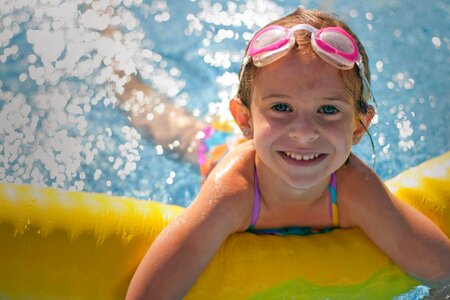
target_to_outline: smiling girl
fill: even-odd
[[[410,275],[437,284],[448,282],[450,275],[450,241],[441,230],[422,214],[394,197],[374,172],[351,152],[352,145],[357,144],[365,133],[374,115],[374,108],[367,103],[371,98],[367,57],[362,45],[346,24],[323,12],[299,9],[258,31],[249,44],[241,71],[238,94],[230,103],[230,110],[247,141],[231,149],[209,174],[194,202],[173,222],[165,229],[151,246],[132,279],[127,295],[127,299],[177,299],[186,294],[225,240],[233,233],[246,231],[258,234],[324,234],[337,228],[359,227],[383,251]]]

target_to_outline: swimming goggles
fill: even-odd
[[[358,67],[360,77],[362,81],[362,100],[369,101],[371,97],[370,85],[365,75],[365,69],[356,43],[353,37],[340,27],[327,27],[319,30],[308,24],[298,24],[291,28],[287,28],[277,25],[270,25],[256,33],[249,46],[247,55],[244,61],[241,70],[241,78],[244,69],[251,57],[255,66],[260,67],[266,66],[280,58],[289,52],[295,44],[295,38],[294,33],[299,30],[306,30],[311,32],[311,45],[316,54],[328,63],[339,69],[346,70],[353,68],[355,62]]]

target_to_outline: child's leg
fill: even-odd
[[[122,94],[116,93],[116,97],[120,100],[121,107],[128,115],[133,126],[152,139],[156,145],[161,145],[163,150],[179,154],[182,159],[193,163],[197,163],[197,150],[199,143],[199,133],[206,125],[203,121],[196,118],[188,111],[180,107],[176,106],[164,96],[156,93],[147,85],[146,85],[135,75],[131,75],[129,80],[124,86],[124,90]]]
[[[120,106],[127,114],[132,125],[137,128],[140,132],[153,140],[156,145],[162,146],[163,150],[172,153],[178,154],[180,158],[193,163],[197,163],[197,150],[202,129],[206,127],[206,123],[202,120],[195,118],[190,112],[183,108],[175,106],[165,95],[158,94],[148,85],[141,80],[138,75],[134,74],[127,75],[124,71],[120,69],[113,59],[111,65],[113,69],[114,75],[118,77],[120,81],[124,81],[123,86],[119,85],[119,88],[115,88],[115,93],[116,97],[120,102]],[[113,38],[114,33],[117,29],[110,27],[102,31],[102,35],[108,37]],[[117,82],[117,78],[111,81]]]
[[[211,125],[194,117],[190,112],[180,107],[175,106],[166,96],[156,93],[150,86],[146,84],[135,74],[126,74],[113,59],[111,64],[115,76],[120,79],[115,78],[112,82],[122,81],[126,82],[115,89],[116,98],[120,101],[120,107],[128,114],[131,124],[153,140],[156,145],[161,145],[163,150],[179,154],[182,159],[199,165],[202,176],[206,177],[219,160],[228,150],[229,146],[236,143],[231,124],[215,122]],[[118,30],[110,26],[101,32],[103,36],[114,39],[114,33]],[[114,10],[109,10],[104,12],[112,15]]]

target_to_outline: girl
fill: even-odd
[[[358,39],[345,24],[322,12],[299,9],[258,31],[250,43],[241,70],[238,94],[230,103],[230,110],[247,141],[231,149],[209,174],[194,202],[171,224],[165,229],[151,246],[138,268],[129,287],[127,298],[175,299],[186,294],[224,241],[234,232],[244,232],[282,234],[323,234],[335,228],[360,227],[371,240],[410,275],[432,282],[447,282],[450,277],[450,240],[427,218],[390,194],[376,174],[351,152],[351,147],[359,142],[374,116],[374,108],[366,103],[370,98],[368,62],[366,54]]]

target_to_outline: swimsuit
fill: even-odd
[[[336,173],[331,174],[331,180],[329,185],[330,211],[330,218],[332,221],[332,227],[324,228],[298,227],[290,227],[275,229],[253,229],[256,223],[259,216],[260,206],[260,194],[258,180],[258,176],[255,168],[254,177],[254,190],[255,192],[252,217],[250,226],[247,228],[246,232],[260,234],[283,235],[289,235],[293,234],[298,235],[306,235],[330,232],[332,230],[338,227],[339,222],[338,221],[337,195],[336,190]]]

